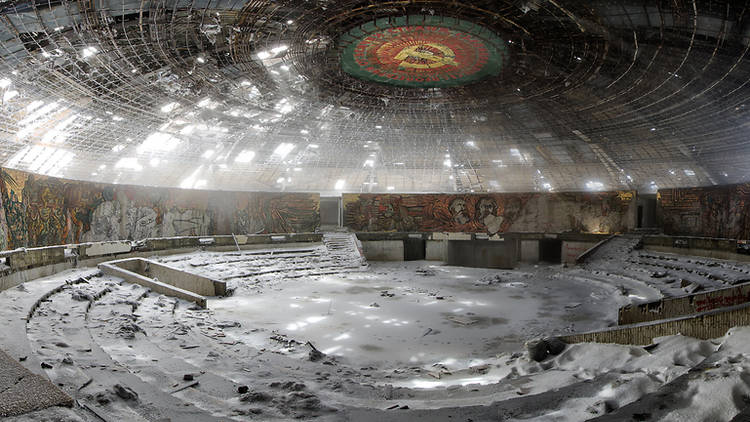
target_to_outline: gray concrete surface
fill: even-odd
[[[0,417],[16,416],[54,406],[65,406],[69,407],[73,405],[73,399],[58,388],[47,379],[28,370],[6,353],[0,350]]]

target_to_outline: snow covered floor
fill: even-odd
[[[647,282],[606,271],[608,267],[566,269],[559,266],[526,266],[513,271],[450,267],[429,262],[375,263],[363,271],[357,265],[331,274],[332,265],[321,251],[297,251],[291,266],[288,259],[274,260],[263,254],[204,253],[164,257],[170,264],[228,280],[235,296],[211,299],[206,311],[184,301],[159,295],[89,269],[72,270],[0,293],[0,317],[0,346],[40,368],[67,393],[109,420],[249,421],[253,420],[396,421],[663,421],[728,422],[750,404],[750,327],[738,327],[722,338],[706,341],[676,335],[657,339],[648,347],[596,344],[571,344],[560,354],[535,363],[524,351],[522,341],[535,336],[603,328],[615,322],[618,305],[662,292]],[[9,421],[63,420],[72,422],[100,420],[89,410],[54,408]],[[42,302],[28,323],[23,319],[36,299],[58,286],[64,287]],[[326,355],[311,358],[308,340]]]
[[[302,343],[311,342],[324,353],[342,357],[356,365],[388,366],[433,364],[440,362],[472,362],[502,353],[520,350],[527,339],[546,334],[604,328],[616,320],[616,287],[582,281],[554,274],[559,267],[529,267],[514,271],[451,267],[424,261],[399,263],[373,263],[369,271],[286,280],[244,288],[240,285],[232,297],[209,300],[209,307],[218,319],[236,321],[255,330],[235,330],[230,333],[237,339],[261,347],[271,347],[262,332],[271,331]]]

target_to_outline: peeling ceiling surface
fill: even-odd
[[[750,180],[750,59],[750,9],[747,1],[681,0],[658,1],[488,0],[471,1],[241,0],[58,0],[0,1],[0,162],[3,166],[73,179],[202,189],[377,192],[563,191],[617,189],[652,191],[658,188],[734,183]]]

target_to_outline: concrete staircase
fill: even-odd
[[[327,252],[333,263],[349,268],[362,267],[368,265],[362,251],[361,242],[357,239],[355,234],[351,233],[333,232],[324,233],[323,242],[326,247]]]

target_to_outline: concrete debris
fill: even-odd
[[[308,341],[306,344],[311,348],[311,349],[308,355],[308,359],[313,362],[316,362],[326,357],[326,355],[318,350],[312,343]]]
[[[71,296],[73,300],[78,301],[91,301],[92,299],[92,295],[88,293],[81,289],[76,289],[72,291]]]
[[[138,394],[130,388],[123,386],[119,384],[114,384],[113,389],[114,393],[119,397],[124,400],[138,400]]]
[[[253,392],[246,393],[241,396],[240,401],[245,402],[266,402],[270,401],[274,398],[271,394],[264,392],[253,391]]]

